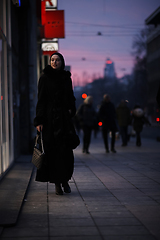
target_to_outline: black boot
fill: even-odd
[[[110,150],[114,153],[116,153],[116,150],[113,148]]]
[[[65,193],[71,193],[71,189],[68,183],[69,182],[64,182],[63,184],[62,182],[62,186],[63,188]]]
[[[60,184],[59,183],[55,183],[55,189],[56,195],[63,195],[63,191]]]

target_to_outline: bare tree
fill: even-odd
[[[144,107],[147,105],[148,86],[147,81],[147,64],[146,60],[147,52],[147,37],[151,30],[151,28],[147,27],[138,32],[140,33],[136,35],[133,40],[132,49],[133,49],[132,54],[134,57],[135,61],[134,66],[134,71],[133,69],[134,75],[134,82],[133,93],[135,97],[135,103],[138,103]]]
[[[147,27],[143,29],[136,35],[135,36],[133,40],[132,49],[133,49],[132,54],[135,58],[135,60],[138,56],[139,59],[144,59],[142,58],[146,57],[147,51],[147,37],[148,35],[151,31],[151,27]]]

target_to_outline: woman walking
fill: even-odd
[[[59,53],[57,52],[50,56],[50,65],[46,66],[39,80],[38,87],[38,100],[36,108],[36,116],[34,120],[34,125],[38,131],[38,132],[42,131],[44,146],[46,160],[40,170],[37,170],[36,181],[45,182],[55,183],[55,189],[57,195],[63,195],[63,189],[65,193],[70,193],[71,189],[68,182],[71,178],[73,173],[74,163],[74,159],[73,150],[68,145],[65,140],[66,132],[71,122],[71,118],[75,115],[76,111],[75,102],[75,98],[73,93],[71,76],[70,72],[64,70],[65,66],[64,57]]]

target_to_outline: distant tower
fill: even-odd
[[[104,74],[104,78],[109,77],[110,78],[114,78],[115,76],[114,62],[112,62],[108,57],[105,64]]]

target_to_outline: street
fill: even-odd
[[[92,137],[90,148],[90,154],[82,154],[82,140],[80,146],[74,151],[75,157],[75,170],[72,178],[69,183],[73,193],[60,196],[55,195],[55,188],[53,184],[49,183],[34,182],[35,174],[35,169],[16,225],[11,227],[0,227],[0,239],[3,240],[29,240],[124,240],[156,240],[160,239],[160,158],[160,143],[156,139],[142,138],[142,147],[136,147],[134,137],[131,138],[127,147],[121,147],[121,139],[116,140],[116,149],[117,153],[105,153],[102,137],[100,132],[96,138]]]

